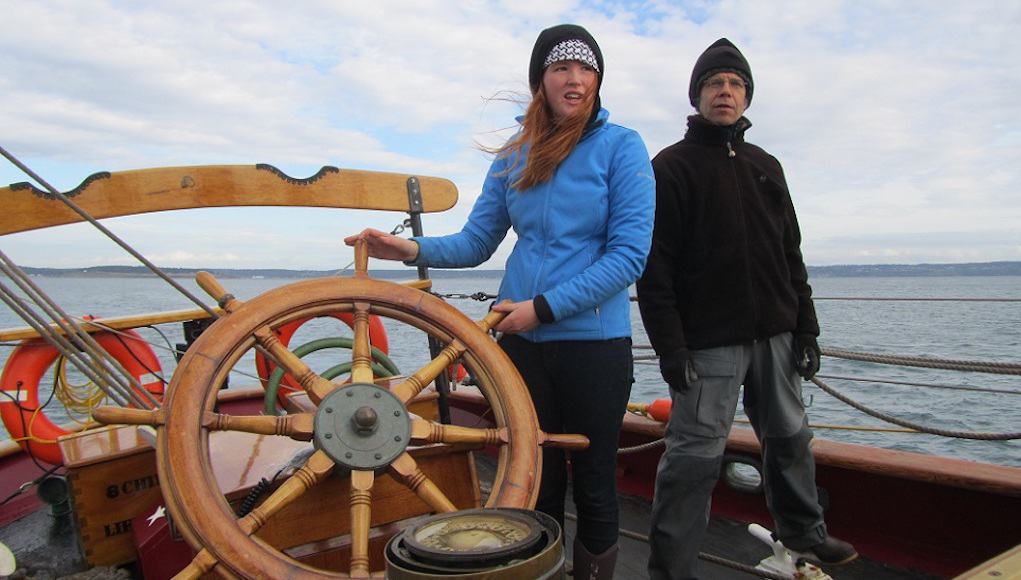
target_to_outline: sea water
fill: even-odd
[[[869,301],[862,298],[1021,298],[1021,277],[925,277],[841,278],[819,277],[812,280],[821,329],[820,346],[882,354],[1021,363],[1021,302],[893,301]],[[823,378],[826,383],[866,406],[907,421],[944,430],[997,433],[1021,431],[1021,377],[882,365],[823,357],[821,375],[944,385],[961,385],[1011,391],[1015,394],[981,392]],[[805,383],[803,396],[817,437],[877,446],[1021,467],[1021,442],[979,441],[920,434],[888,433],[866,429],[894,427],[840,402],[811,383]],[[152,277],[36,277],[32,279],[70,315],[118,316],[198,307],[163,281]],[[460,272],[453,277],[435,277],[432,290],[474,320],[486,315],[490,302],[460,297],[478,292],[496,294],[499,277]],[[415,371],[429,359],[424,335],[419,330],[386,319],[392,356],[402,372]],[[637,362],[631,400],[644,403],[669,396],[654,360]],[[183,342],[181,324],[160,326],[161,333],[142,328],[138,332],[153,344],[168,379],[176,364],[169,346]],[[237,297],[244,300],[294,280],[279,279],[225,278],[220,281]],[[350,336],[350,330],[334,320],[315,320],[302,327],[291,341],[292,348],[314,338],[344,334]],[[245,358],[231,377],[232,388],[257,385],[251,357]],[[336,352],[322,351],[309,356],[308,363],[318,372],[338,362]],[[636,305],[632,303],[632,327],[635,345],[648,345]],[[0,329],[25,325],[9,308],[1,307]],[[207,303],[211,302],[190,279],[180,277],[177,281]],[[40,398],[48,397],[52,380],[47,376],[40,388]],[[0,345],[0,361],[6,361],[14,345]],[[59,424],[61,416],[48,410],[49,416]],[[397,278],[415,278],[412,269]],[[649,355],[652,351],[638,349],[636,355]],[[9,438],[6,432],[0,429],[0,440]],[[849,426],[867,430],[834,429]],[[739,409],[738,421],[745,420]]]

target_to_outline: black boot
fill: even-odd
[[[576,537],[573,543],[574,558],[573,563],[573,576],[575,580],[612,580],[617,557],[618,547],[616,543],[598,556],[592,555]]]
[[[803,558],[818,565],[841,565],[855,560],[858,556],[857,552],[851,544],[832,536],[827,536],[827,538],[822,542],[803,550],[793,551],[795,557]]]

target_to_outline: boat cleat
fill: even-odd
[[[773,551],[772,555],[760,561],[756,568],[794,580],[833,580],[830,576],[817,566],[801,558],[796,558],[795,553],[789,550],[778,540],[774,539],[771,531],[758,524],[749,524],[748,530],[753,536],[769,546]]]

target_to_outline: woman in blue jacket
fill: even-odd
[[[364,238],[371,257],[402,260],[411,265],[444,268],[472,267],[487,261],[512,227],[518,237],[506,265],[498,299],[512,301],[493,308],[508,314],[495,329],[504,333],[499,343],[514,362],[529,387],[542,430],[558,433],[582,433],[591,441],[587,450],[570,454],[579,529],[574,544],[575,578],[611,578],[615,562],[619,515],[615,481],[616,452],[619,432],[633,380],[629,287],[641,275],[650,246],[656,188],[646,147],[637,132],[608,122],[608,112],[600,106],[599,91],[605,67],[598,44],[583,27],[564,24],[544,30],[534,44],[528,73],[533,96],[517,134],[499,149],[465,227],[454,235],[405,239],[371,229],[344,240],[350,245]],[[542,476],[537,508],[563,522],[567,475],[564,451],[544,448]]]

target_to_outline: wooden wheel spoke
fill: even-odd
[[[418,445],[432,443],[455,444],[503,445],[508,442],[508,436],[506,428],[492,429],[481,429],[442,424],[422,419],[413,419],[411,426],[411,435],[412,443]]]
[[[354,336],[352,350],[351,381],[355,383],[372,383],[374,379],[372,368],[372,362],[369,327],[369,304],[357,301],[354,305],[353,324],[352,322]]]
[[[506,313],[491,310],[485,317],[475,323],[485,332],[488,332],[506,316]],[[507,299],[503,303],[509,302]]]
[[[283,344],[269,326],[261,326],[253,333],[258,343],[266,350],[276,363],[297,380],[297,381],[308,394],[311,401],[317,405],[331,392],[338,387],[328,380],[320,376]]]
[[[305,464],[271,494],[266,500],[237,522],[243,532],[250,536],[259,530],[276,513],[299,498],[307,491],[326,478],[332,471],[334,463],[322,450],[314,452]],[[212,570],[219,561],[204,547],[188,566],[174,578],[189,579],[198,578]]]
[[[552,447],[571,450],[583,450],[588,448],[590,442],[586,436],[578,434],[563,434],[539,432],[539,442],[541,447]]]
[[[364,240],[357,240],[354,246],[354,261],[355,267],[354,276],[359,278],[368,276],[368,261],[369,255],[367,242]]]
[[[441,513],[456,511],[456,507],[438,487],[438,486],[423,473],[413,458],[406,451],[390,464],[390,468],[406,486],[435,511]]]
[[[161,408],[147,410],[119,407],[106,406],[97,408],[93,412],[93,418],[97,421],[104,424],[117,424],[150,425],[156,427],[162,426],[165,422],[165,411]]]
[[[463,355],[467,348],[457,340],[455,340],[449,344],[433,359],[403,382],[393,387],[392,391],[402,402],[406,403],[416,396],[430,383]],[[486,333],[507,315],[503,312],[490,311],[485,317],[475,323]]]
[[[202,548],[188,565],[174,576],[174,580],[195,580],[210,572],[219,562],[207,549]]]
[[[324,451],[318,450],[311,455],[306,463],[281,485],[262,503],[238,521],[238,525],[246,534],[251,535],[257,531],[275,514],[288,505],[300,498],[303,494],[322,481],[331,473],[334,466],[333,462]]]
[[[372,471],[357,471],[351,471],[350,489],[351,547],[350,570],[350,577],[355,578],[362,578],[369,577],[369,538],[371,518],[371,499],[374,476]]]
[[[455,340],[444,348],[438,355],[404,381],[392,387],[391,391],[405,404],[416,396],[429,384],[433,381],[461,356],[467,350],[460,342]]]
[[[229,293],[211,273],[202,271],[196,274],[196,283],[211,297],[216,300],[218,304],[225,312],[230,313],[235,311],[243,305],[243,302],[235,298],[233,294]]]
[[[278,416],[258,415],[260,416],[235,415],[206,412],[203,416],[203,427],[216,431],[236,431],[266,435],[278,435],[287,436],[299,441],[308,441],[312,439],[314,426],[314,413],[300,413]]]

